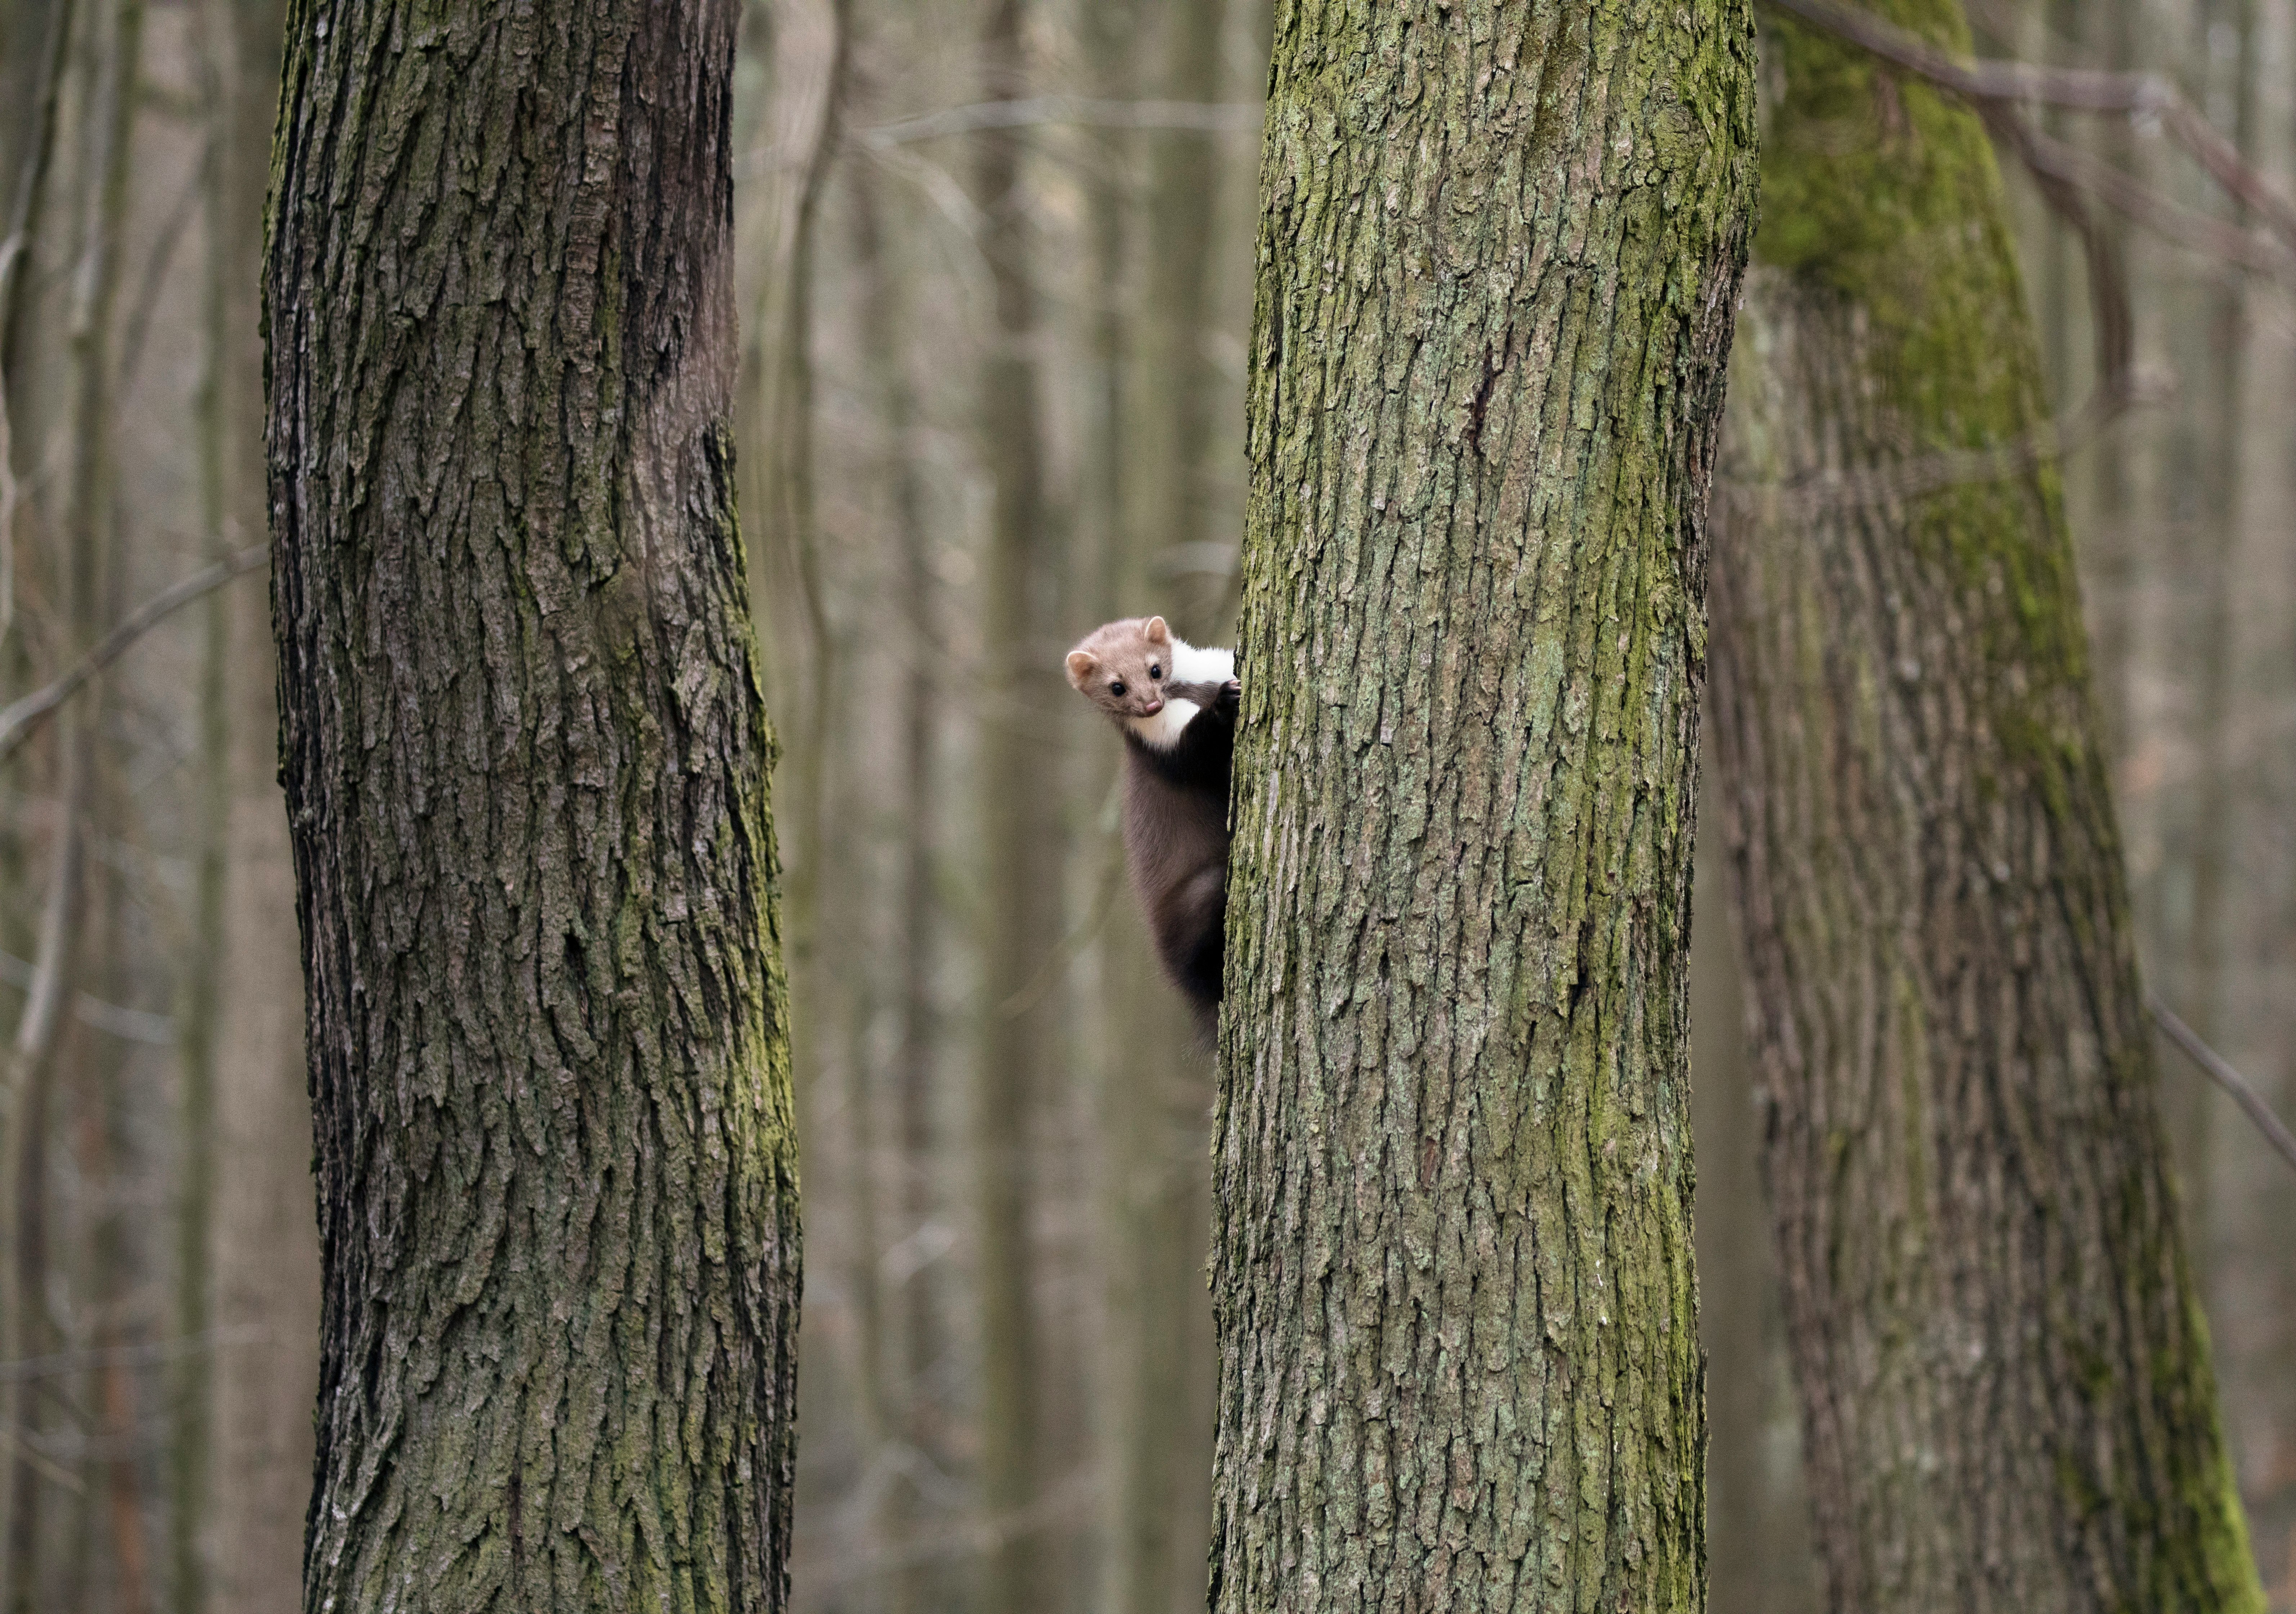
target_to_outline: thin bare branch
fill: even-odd
[[[2229,1064],[2157,998],[2147,996],[2147,1007],[2158,1025],[2202,1071],[2226,1091],[2273,1147],[2292,1165],[2296,1167],[2296,1138],[2252,1086]]]
[[[1265,111],[1259,102],[1207,103],[1164,100],[1115,100],[1050,95],[964,105],[855,131],[859,138],[872,146],[892,146],[969,133],[1048,125],[1214,133],[1258,129]]]
[[[267,543],[249,548],[176,584],[154,597],[115,627],[76,664],[47,686],[0,710],[0,763],[12,756],[46,719],[148,631],[176,610],[228,581],[265,564],[271,549]]]
[[[1962,59],[1841,0],[1767,0],[1768,4],[1972,101],[2006,107],[2042,104],[2086,112],[2150,118],[2278,238],[2279,251],[2263,258],[2253,237],[2163,199],[2125,174],[2035,132],[2033,150],[2050,154],[2062,176],[2088,186],[2129,217],[2180,242],[2284,278],[2295,278],[2296,205],[2284,196],[2162,75],[2051,67],[2009,61]],[[2210,227],[2195,235],[2195,222]],[[2228,235],[2247,244],[2234,247]]]

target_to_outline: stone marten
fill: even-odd
[[[1159,616],[1111,622],[1086,637],[1065,658],[1070,683],[1118,725],[1127,746],[1123,825],[1130,873],[1163,967],[1193,1007],[1207,1044],[1215,1032],[1223,975],[1225,890],[1230,838],[1227,818],[1231,756],[1241,694],[1231,650],[1189,646]]]

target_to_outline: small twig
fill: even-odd
[[[35,733],[40,724],[148,631],[176,610],[228,581],[265,564],[271,549],[267,543],[245,549],[163,590],[126,618],[69,671],[47,686],[0,710],[0,762],[4,762]]]
[[[2207,1075],[2232,1097],[2269,1142],[2292,1165],[2296,1165],[2296,1138],[2256,1091],[2239,1073],[2160,1001],[2148,995],[2147,1006],[2155,1021],[2168,1036]]]
[[[1265,111],[1259,103],[1204,103],[1166,100],[1113,100],[1050,95],[969,104],[854,131],[865,144],[882,148],[969,133],[1045,125],[1217,133],[1258,128]]]

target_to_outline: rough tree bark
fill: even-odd
[[[308,1610],[778,1610],[785,1605],[798,1280],[797,1202],[768,756],[729,462],[734,349],[728,128],[734,0],[456,10],[424,21],[370,0],[294,0],[266,284],[282,738],[303,942],[324,1278],[316,1481],[305,1564]]]
[[[1699,1609],[1703,1602],[1702,1411],[1691,1226],[1685,976],[1707,485],[1755,181],[1752,27],[1742,4],[1529,4],[1527,0],[1288,1],[1275,16],[1250,392],[1240,738],[1215,1170],[1220,1396],[1212,1606],[1218,1610]]]
[[[1784,22],[1766,41],[1765,220],[1739,323],[1713,579],[1716,757],[1756,1021],[1755,1050],[1772,1096],[1767,1151],[1820,1548],[1836,1610],[2231,1610],[2261,1607],[2219,1429],[2205,1331],[2177,1232],[2117,840],[2055,468],[2018,458],[1939,475],[1940,456],[2014,446],[2046,418],[2038,351],[2023,308],[1995,161],[1972,114],[1824,37]],[[1954,49],[1968,41],[1958,0],[1890,0],[1891,19]]]

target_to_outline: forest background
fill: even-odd
[[[1121,887],[1112,737],[1058,682],[1059,652],[1099,620],[1156,609],[1201,643],[1233,633],[1244,469],[1240,447],[1269,11],[1263,0],[775,0],[747,8],[737,68],[742,504],[777,724],[808,1249],[795,1596],[805,1609],[957,1607],[991,1560],[1024,1557],[1044,1608],[1176,1611],[1201,1602],[1216,1371],[1207,1287],[1210,1080]],[[207,0],[9,0],[0,10],[0,677],[7,700],[45,688],[105,627],[209,567],[233,573],[145,634],[40,737],[0,750],[0,1014],[17,1060],[6,1132],[0,1456],[12,1474],[6,1583],[26,1608],[298,1608],[318,1299],[291,869],[275,770],[270,628],[248,557],[265,531],[256,276],[283,19],[277,5]],[[2127,323],[2133,407],[2072,441],[2063,468],[2148,985],[2287,1114],[2296,1101],[2296,312],[2286,281],[2243,273],[2195,233],[2108,226],[2127,268],[2126,307],[2094,307],[2082,246],[2008,158],[2026,288],[2061,416],[2099,392],[2095,322]],[[1710,1547],[1716,1610],[1810,1610],[1820,1601],[1757,1153],[1759,1114],[1717,859],[1702,847],[1693,978],[1699,1252],[1711,1419]],[[2163,1052],[2161,1077],[2239,1483],[2273,1608],[2296,1610],[2296,1177],[2179,1053]],[[2296,168],[2296,8],[2281,0],[1974,0],[1980,49],[2027,61],[2162,71],[2284,192]],[[2241,218],[2152,119],[2047,114],[2045,126],[2208,218]]]

